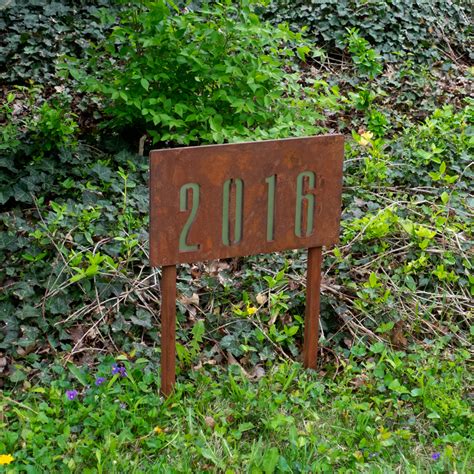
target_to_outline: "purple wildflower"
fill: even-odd
[[[120,405],[119,405],[121,409],[126,409],[127,407],[128,406],[124,403],[120,403]]]
[[[432,454],[431,457],[434,461],[440,460],[439,459],[441,455],[439,452],[436,452]]]
[[[112,374],[115,375],[120,374],[121,377],[126,377],[127,375],[126,368],[122,366],[118,366],[114,364],[112,368]]]
[[[66,390],[66,395],[69,400],[74,400],[78,395],[78,391],[76,390],[68,390],[67,392]]]
[[[99,386],[105,382],[105,378],[103,377],[97,377],[95,381],[95,385],[98,386]]]

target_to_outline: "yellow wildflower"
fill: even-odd
[[[14,459],[10,454],[1,454],[0,457],[0,465],[10,464]]]
[[[248,306],[247,309],[247,313],[248,315],[252,315],[256,313],[257,312],[257,308],[253,306]]]
[[[373,133],[369,131],[361,134],[360,139],[359,141],[360,145],[365,146],[369,144],[371,139],[373,138]]]
[[[164,432],[164,431],[161,427],[157,426],[152,430],[157,434],[160,434]]]

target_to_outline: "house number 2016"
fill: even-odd
[[[160,313],[161,323],[161,392],[167,396],[173,391],[176,369],[176,331],[177,265],[205,261],[297,249],[308,248],[306,281],[307,291],[303,352],[304,367],[316,369],[319,334],[318,330],[322,253],[322,247],[334,245],[339,239],[344,148],[344,136],[329,135],[264,141],[154,150],[150,154],[150,263],[152,267],[162,266]]]
[[[243,212],[244,182],[241,178],[233,179],[226,180],[223,185],[222,216],[222,243],[227,246],[241,242],[243,232]],[[314,191],[316,179],[315,173],[311,171],[303,171],[296,178],[296,195],[294,232],[297,237],[309,237],[313,232],[314,222],[315,196],[310,192],[304,192],[305,182],[307,191]],[[190,211],[189,216],[181,231],[179,238],[179,252],[185,252],[197,251],[201,246],[197,243],[188,243],[188,235],[197,215],[200,201],[200,185],[196,183],[187,183],[180,187],[179,198],[179,208],[181,212]],[[275,200],[277,183],[277,175],[272,175],[265,179],[267,186],[267,201],[266,239],[269,243],[274,240]],[[229,210],[232,192],[236,193],[234,199],[235,207],[233,227],[233,239],[230,235],[230,215]],[[306,201],[306,227],[303,233],[303,214]],[[188,200],[188,193],[191,193],[190,206]]]

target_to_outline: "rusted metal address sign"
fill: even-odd
[[[175,381],[176,270],[176,264],[302,248],[308,248],[307,290],[303,354],[304,367],[315,368],[318,347],[320,290],[322,246],[330,246],[338,242],[340,220],[343,155],[343,138],[340,134],[323,136],[245,143],[158,150],[150,152],[150,258],[152,266],[163,266],[161,286],[162,297],[161,310],[162,334],[161,390],[166,396],[171,392]]]

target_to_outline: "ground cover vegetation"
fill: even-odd
[[[0,133],[0,465],[10,472],[469,472],[472,465],[472,317],[474,309],[473,167],[472,31],[466,2],[274,2],[190,2],[137,1],[51,2],[7,2],[0,12],[2,28],[9,32],[0,39],[1,72]],[[345,169],[341,244],[325,251],[319,371],[307,374],[297,362],[302,345],[306,255],[300,251],[180,266],[178,283],[178,386],[169,400],[159,398],[159,271],[148,267],[148,225],[147,152],[152,148],[284,137],[336,132],[346,135]]]

